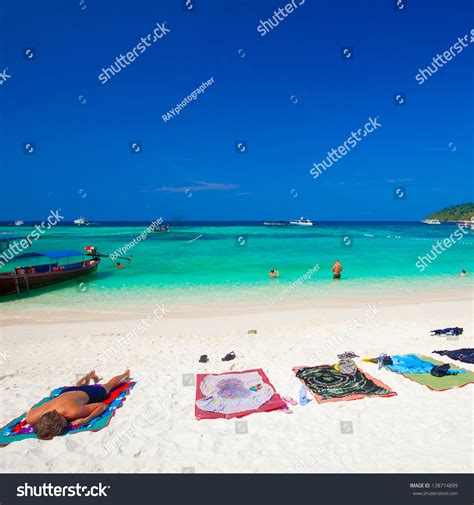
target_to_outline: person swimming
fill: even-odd
[[[333,274],[333,279],[340,279],[341,277],[342,270],[342,266],[336,258],[335,263],[331,270],[332,270]]]
[[[272,269],[269,274],[268,274],[270,278],[278,278],[279,276],[279,271],[278,271],[274,269]]]
[[[466,271],[467,270],[463,269],[461,271],[461,277],[465,277],[466,275]]]
[[[127,268],[119,262],[117,262],[115,266],[117,267],[115,268],[122,269]]]

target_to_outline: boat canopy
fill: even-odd
[[[79,251],[73,250],[57,250],[53,251],[35,252],[24,253],[16,257],[19,258],[33,257],[40,256],[47,257],[51,259],[56,259],[74,256],[83,255],[83,253]]]

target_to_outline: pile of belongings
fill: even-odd
[[[352,352],[345,352],[338,355],[339,362],[337,367],[340,372],[346,374],[355,374],[357,370],[357,366],[353,358],[360,357]]]
[[[474,373],[468,370],[462,369],[456,366],[436,360],[426,356],[413,354],[408,354],[404,355],[391,355],[392,364],[383,364],[384,367],[393,372],[398,373],[416,382],[436,391],[442,391],[474,383]],[[376,358],[363,361],[375,362]]]

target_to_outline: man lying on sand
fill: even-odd
[[[122,383],[128,380],[131,372],[127,369],[123,374],[114,377],[105,384],[101,385],[97,384],[99,378],[95,371],[91,371],[77,382],[76,386],[68,387],[60,395],[37,407],[30,409],[26,417],[26,422],[35,428],[36,433],[39,438],[48,439],[61,434],[70,422],[75,427],[86,424],[92,419],[99,416],[106,410],[107,406],[102,403],[107,399],[111,391],[115,389]],[[96,384],[88,385],[91,380]]]

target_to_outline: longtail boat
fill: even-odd
[[[90,259],[86,259],[86,255],[76,250],[60,250],[56,251],[32,252],[21,254],[14,258],[15,263],[21,262],[21,266],[14,267],[12,271],[5,273],[0,273],[0,295],[19,294],[23,292],[28,293],[30,290],[40,288],[86,276],[96,272],[100,261],[100,257],[94,257]],[[39,260],[39,264],[33,264]]]

